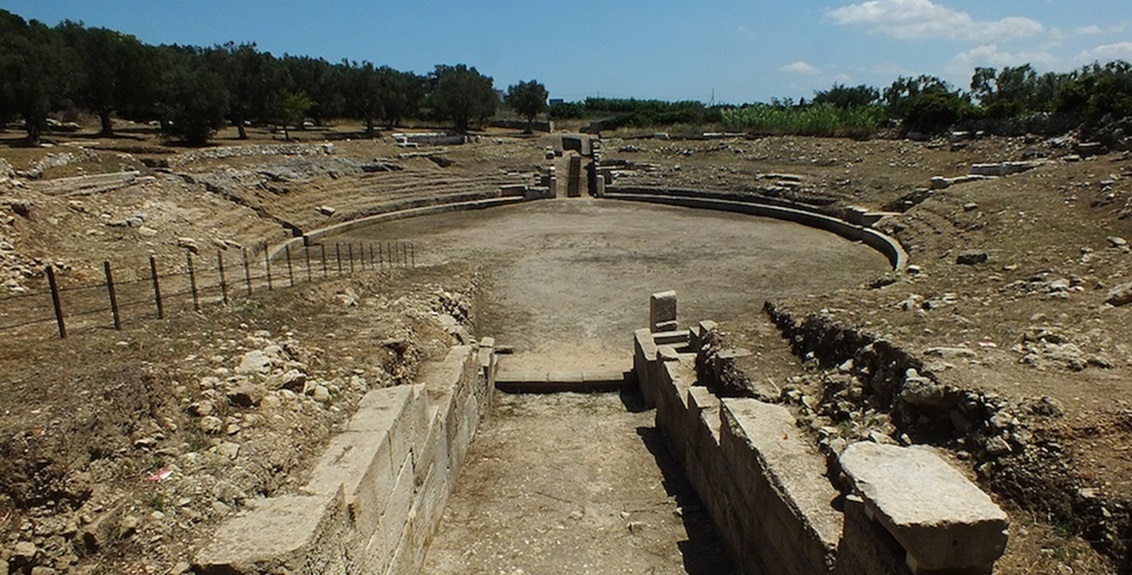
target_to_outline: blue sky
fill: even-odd
[[[0,0],[0,8],[53,25],[65,18],[131,33],[147,43],[211,44],[252,41],[269,52],[313,55],[336,61],[349,57],[426,74],[436,64],[466,63],[493,77],[500,89],[521,80],[537,79],[547,85],[553,96],[573,100],[593,95],[710,101],[738,103],[781,97],[806,97],[835,83],[886,86],[899,75],[933,74],[965,88],[975,65],[999,67],[1030,62],[1040,71],[1066,71],[1097,60],[1132,59],[1132,5],[1126,0],[876,0],[780,1],[760,0],[579,0],[556,2],[535,0],[127,0]]]

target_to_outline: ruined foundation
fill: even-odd
[[[213,575],[273,573],[314,574],[345,573],[385,575],[418,573],[429,539],[436,529],[479,422],[489,406],[495,362],[489,345],[481,345],[478,351],[469,345],[452,348],[445,361],[424,365],[419,384],[374,390],[365,395],[345,431],[334,438],[315,468],[309,482],[296,493],[261,500],[248,511],[226,522],[194,559],[194,572]]]
[[[634,369],[645,401],[656,408],[656,423],[713,520],[738,569],[750,575],[989,574],[1006,547],[1007,517],[981,490],[930,450],[863,443],[851,445],[834,465],[830,465],[787,408],[744,397],[717,397],[697,374],[697,354],[714,325],[707,321],[692,329],[664,332],[642,329],[635,333]]]

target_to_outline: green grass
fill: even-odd
[[[801,107],[788,107],[768,105],[758,105],[723,111],[723,125],[730,130],[741,130],[768,135],[791,135],[837,137],[867,137],[879,129],[884,121],[884,112],[875,106],[844,109],[827,104]]]

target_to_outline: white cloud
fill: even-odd
[[[1041,23],[1029,18],[1014,16],[992,21],[977,21],[970,14],[927,0],[870,0],[865,2],[846,6],[828,11],[826,15],[842,26],[864,26],[872,33],[877,33],[900,39],[920,39],[941,38],[985,42],[1034,36],[1045,30]]]
[[[1039,68],[1048,68],[1055,67],[1058,63],[1058,59],[1047,52],[1041,51],[1028,51],[1010,52],[1000,50],[996,44],[980,45],[973,49],[955,56],[946,68],[947,74],[956,75],[971,74],[977,66],[996,67],[1018,66],[1029,63]]]
[[[1104,31],[1100,27],[1095,25],[1080,27],[1074,29],[1074,34],[1082,36],[1091,35],[1103,35]]]
[[[823,72],[821,69],[813,65],[803,61],[797,61],[790,64],[780,67],[779,71],[793,74],[804,75],[819,75]]]
[[[1084,50],[1076,57],[1077,61],[1084,63],[1090,63],[1094,61],[1099,61],[1103,63],[1119,59],[1128,60],[1132,60],[1132,42],[1122,42],[1118,43],[1097,46],[1091,50]]]

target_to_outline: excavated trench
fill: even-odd
[[[481,263],[486,277],[476,332],[514,350],[499,361],[500,374],[535,374],[528,378],[580,382],[596,373],[607,379],[633,368],[633,331],[648,324],[648,294],[669,289],[678,291],[681,319],[726,319],[759,316],[765,299],[774,296],[825,292],[861,283],[890,268],[884,257],[868,247],[801,225],[744,215],[591,199],[573,199],[529,203],[490,210],[413,218],[360,229],[326,242],[414,240],[420,266],[467,259]],[[442,521],[424,559],[423,573],[732,573],[711,520],[661,438],[652,409],[647,409],[638,393],[630,390],[619,393],[531,395],[497,393],[470,449]]]

